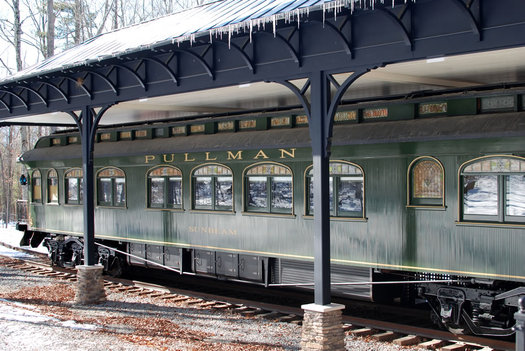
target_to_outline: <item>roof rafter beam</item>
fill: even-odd
[[[32,88],[22,85],[18,85],[14,87],[17,87],[21,89],[24,89],[32,93],[38,97],[44,104],[47,108],[49,104],[47,100],[36,90]]]
[[[14,92],[8,90],[0,89],[0,93],[4,93],[4,95],[7,94],[16,98],[21,102],[26,109],[27,110],[29,110],[30,109],[28,105],[19,95],[14,93]]]

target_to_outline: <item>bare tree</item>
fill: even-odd
[[[9,6],[12,11],[12,19],[5,18],[0,20],[0,35],[4,41],[8,42],[13,48],[15,56],[16,66],[17,71],[22,69],[22,54],[21,50],[22,40],[22,23],[20,11],[20,5],[19,0],[3,0],[3,2]],[[3,60],[2,62],[4,66],[8,67],[6,63]],[[12,69],[7,69],[12,73]]]
[[[54,0],[47,0],[47,28],[46,39],[47,43],[46,48],[47,48],[46,53],[46,57],[50,57],[54,55],[55,45],[55,18],[56,18],[54,10]]]
[[[2,144],[0,150],[2,150],[0,160],[0,170],[3,181],[1,190],[2,196],[1,204],[2,206],[3,218],[5,225],[13,219],[15,199],[17,198],[13,196],[13,189],[14,183],[13,179],[15,179],[13,172],[15,168],[14,166],[15,160],[15,139],[17,139],[15,135],[15,127],[2,128],[1,140]]]

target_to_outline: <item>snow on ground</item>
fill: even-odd
[[[5,243],[18,248],[23,235],[23,231],[19,231],[13,226],[9,226],[6,228],[2,225],[0,228],[0,243]],[[39,252],[43,253],[47,253],[47,249],[41,245],[37,248],[25,247],[25,248]],[[5,248],[4,246],[0,245],[0,255],[4,255],[1,253]]]

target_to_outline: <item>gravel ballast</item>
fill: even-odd
[[[298,325],[251,317],[229,312],[164,300],[159,297],[139,296],[106,288],[107,301],[101,304],[86,306],[73,303],[75,283],[32,273],[8,266],[14,261],[9,250],[0,247],[0,350],[208,350],[299,350],[301,329]],[[347,350],[415,350],[390,344],[385,344],[347,336],[345,341]],[[3,234],[0,230],[0,243]]]

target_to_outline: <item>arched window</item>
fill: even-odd
[[[179,169],[171,166],[161,166],[153,169],[148,172],[148,208],[182,209],[182,174]]]
[[[101,170],[97,173],[97,182],[98,206],[124,207],[126,204],[126,198],[125,175],[123,171],[114,167],[108,167]]]
[[[83,173],[82,169],[78,168],[74,168],[65,172],[64,178],[65,180],[65,202],[68,204],[82,204],[83,200]]]
[[[42,203],[42,188],[41,183],[42,185],[41,172],[38,170],[34,170],[32,173],[32,178],[31,182],[32,186],[32,202],[37,203]]]
[[[462,216],[463,220],[470,221],[511,222],[525,222],[525,158],[513,156],[487,156],[467,162],[460,169],[460,182],[462,191],[460,196]]]
[[[407,202],[408,206],[437,207],[444,207],[444,169],[439,160],[429,156],[424,156],[417,158],[411,162],[408,168],[407,182],[408,186],[407,197]]]
[[[53,203],[57,204],[58,202],[58,175],[56,170],[52,169],[48,171],[47,178],[47,202],[49,203]]]
[[[209,164],[193,169],[192,176],[193,208],[200,210],[233,211],[233,177],[231,169],[225,166],[217,164]]]
[[[283,165],[272,163],[263,163],[251,167],[246,170],[244,179],[245,183],[245,210],[251,212],[277,213],[280,214],[293,214],[293,182],[292,171],[287,167]]]
[[[330,196],[330,212],[332,217],[341,217],[364,218],[364,178],[362,169],[357,165],[348,162],[340,161],[335,162],[330,162],[329,170],[330,176],[329,180]],[[305,183],[306,185],[306,215],[314,215],[314,201],[313,168],[311,165],[305,173],[306,177]]]

